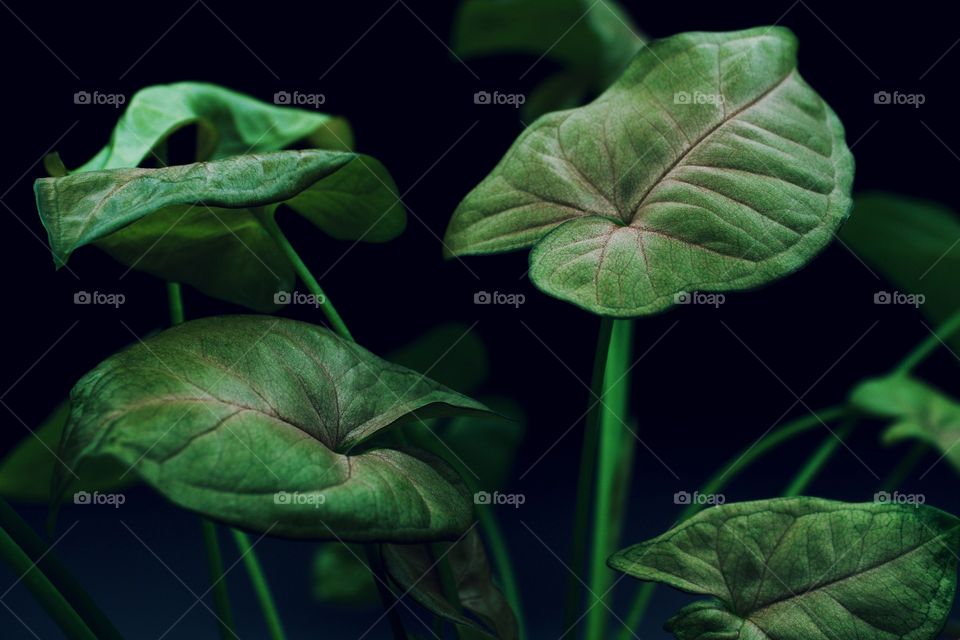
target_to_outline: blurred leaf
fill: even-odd
[[[274,105],[213,84],[189,82],[151,86],[136,93],[114,129],[109,143],[90,160],[74,171],[83,172],[136,167],[173,134],[184,127],[195,126],[197,131],[196,161],[220,159],[235,155],[277,151],[298,143],[317,148],[348,151],[352,144],[352,133],[346,120],[318,112]]]
[[[475,615],[498,638],[509,640],[518,638],[518,625],[514,613],[503,595],[493,582],[490,566],[479,535],[474,527],[460,540],[454,543],[437,543],[433,545],[383,545],[383,556],[388,573],[401,589],[434,614],[459,625],[480,629],[485,628],[463,614],[446,599],[438,564],[439,558],[444,558],[450,566],[454,585],[463,609]]]
[[[364,551],[360,546],[334,542],[321,545],[314,557],[313,570],[313,597],[318,601],[339,606],[368,609],[377,607],[380,603],[377,588],[369,568],[363,558]]]
[[[452,41],[453,50],[462,58],[510,54],[525,54],[536,58],[535,65],[544,57],[560,65],[563,69],[534,91],[524,107],[524,119],[533,119],[546,112],[580,105],[585,94],[601,92],[616,78],[643,44],[643,37],[633,25],[627,13],[613,0],[467,0],[461,4],[455,19]]]
[[[352,153],[317,150],[306,150],[239,156],[223,160],[153,169],[120,169],[72,174],[66,177],[39,179],[35,184],[38,207],[58,266],[64,264],[74,250],[88,244],[98,245],[126,265],[143,270],[168,280],[187,283],[212,296],[263,311],[275,310],[275,292],[291,290],[295,276],[289,262],[255,215],[255,208],[270,216],[283,203],[335,238],[382,242],[399,235],[405,224],[405,212],[398,199],[394,183],[384,167],[374,159]]]
[[[472,393],[488,378],[489,363],[486,348],[479,336],[470,326],[456,323],[448,323],[433,328],[391,353],[389,357],[391,361],[424,374],[462,393]]]
[[[232,526],[287,537],[365,541],[415,542],[448,539],[465,531],[472,521],[472,496],[454,471],[441,460],[423,451],[376,448],[365,442],[376,433],[410,418],[414,411],[425,416],[445,416],[488,411],[480,404],[412,371],[387,362],[326,329],[286,319],[234,315],[186,322],[108,358],[79,381],[71,393],[72,410],[60,450],[62,461],[75,471],[89,460],[107,458],[122,464],[175,504]],[[58,472],[56,496],[63,496],[71,478]]]
[[[854,166],[838,116],[797,73],[797,38],[783,27],[765,27],[729,33],[685,33],[645,46],[614,85],[588,106],[543,116],[524,131],[492,172],[464,198],[452,216],[445,237],[446,256],[479,255],[530,248],[530,279],[541,291],[599,315],[630,318],[666,310],[688,292],[750,289],[797,271],[821,251],[849,212]]]
[[[955,212],[934,202],[884,192],[873,192],[857,195],[854,199],[854,214],[838,235],[870,268],[879,272],[902,292],[926,296],[920,309],[934,324],[939,324],[960,308],[960,289],[957,285],[957,274],[960,270],[960,219]],[[950,339],[953,346],[960,349],[960,336]]]
[[[506,487],[515,461],[517,452],[524,436],[524,413],[520,405],[508,399],[485,397],[484,404],[501,415],[497,416],[460,416],[452,418],[441,432],[441,437],[462,465],[467,468],[466,481],[471,485],[476,481],[478,488],[487,492]],[[444,456],[441,448],[436,448],[435,452],[450,461],[454,456]]]
[[[667,622],[666,628],[680,640],[716,640],[740,638],[754,640],[806,640],[829,637],[833,640],[884,640],[894,638],[929,640],[936,636],[950,611],[956,587],[957,551],[960,540],[960,520],[932,507],[889,504],[851,504],[811,498],[789,498],[730,504],[706,509],[662,535],[615,553],[608,565],[641,580],[663,583],[686,592],[714,597],[688,605]]]

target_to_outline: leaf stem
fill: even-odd
[[[316,296],[321,308],[334,331],[346,340],[354,341],[351,333],[330,300],[328,299],[320,285],[287,238],[275,220],[274,213],[260,207],[254,209],[255,215],[272,239],[277,243],[300,278],[312,294]]]
[[[185,319],[181,287],[180,283],[174,282],[167,282],[166,285],[168,297],[168,305],[170,321],[171,326],[175,326],[183,323]]]
[[[569,565],[573,570],[568,578],[564,604],[564,617],[563,628],[567,634],[572,630],[576,623],[578,611],[582,602],[581,583],[578,576],[585,567],[592,492],[599,437],[599,425],[600,403],[595,399],[601,396],[613,321],[604,317],[601,321],[596,347],[589,402],[589,407],[586,418],[578,476],[572,544]]]
[[[385,614],[388,618],[394,640],[406,640],[407,637],[402,620],[396,607],[397,599],[387,583],[388,578],[384,567],[379,548],[373,544],[365,544],[364,548],[367,559],[367,563],[373,576]]]
[[[923,442],[916,442],[907,454],[900,461],[890,474],[883,481],[880,486],[881,491],[891,491],[901,486],[910,472],[928,450],[928,445]]]
[[[223,562],[215,525],[205,518],[201,518],[200,523],[207,559],[208,572],[213,592],[214,606],[217,613],[220,635],[223,640],[230,640],[238,637],[234,630],[234,624],[227,585],[224,576]]]
[[[826,438],[793,479],[783,493],[783,497],[796,497],[806,490],[833,455],[845,438],[849,436],[855,426],[856,420],[849,419]]]
[[[618,457],[627,437],[633,438],[624,422],[627,413],[630,384],[629,366],[632,349],[632,320],[612,320],[611,335],[603,378],[602,391],[598,401],[601,406],[597,472],[594,496],[595,505],[589,587],[591,597],[598,600],[589,611],[587,618],[587,638],[594,640],[605,640],[609,592],[615,575],[606,563],[607,559],[616,549],[620,537],[619,523],[610,517],[615,512],[617,477],[622,474],[629,475],[629,470],[618,469],[622,459]]]
[[[920,364],[960,328],[960,309],[949,317],[907,355],[894,370],[895,374],[904,375],[908,374]]]
[[[487,541],[505,597],[512,608],[517,620],[519,629],[519,640],[526,640],[526,628],[520,592],[507,545],[505,541],[495,516],[489,505],[477,505],[477,512],[481,529]]]
[[[271,640],[284,640],[285,636],[277,609],[268,584],[259,561],[247,534],[238,530],[230,529],[240,553],[256,595],[266,622]]]

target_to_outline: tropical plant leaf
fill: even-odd
[[[486,254],[532,247],[530,278],[541,290],[601,315],[628,317],[658,312],[674,304],[677,293],[693,290],[734,290],[755,287],[797,270],[823,248],[849,212],[853,164],[838,117],[796,72],[796,38],[786,28],[770,27],[727,33],[689,33],[654,42],[639,53],[618,81],[589,106],[542,116],[521,135],[494,170],[463,201],[453,215],[444,240],[448,255]]]
[[[876,417],[892,419],[891,423],[883,435],[884,442],[890,444],[912,439],[924,442],[937,448],[956,469],[960,471],[960,447],[956,446],[960,440],[960,404],[940,391],[913,377],[893,375],[889,377],[867,380],[856,387],[851,395],[851,404]]]
[[[546,58],[562,66],[562,70],[542,83],[524,106],[524,116],[532,118],[556,109],[578,106],[586,94],[600,92],[616,78],[643,44],[643,39],[625,11],[613,0],[467,0],[461,4],[456,17],[452,39],[453,50],[462,58],[508,54],[527,54],[537,59]]]
[[[642,580],[664,583],[680,590],[716,598],[688,606],[669,621],[666,628],[681,640],[749,639],[754,640],[809,640],[815,637],[834,640],[931,639],[940,631],[950,610],[956,586],[957,549],[960,544],[960,519],[931,507],[888,504],[849,504],[813,498],[788,498],[725,505],[707,509],[660,536],[615,553],[609,561],[610,567]]]
[[[236,155],[277,151],[298,143],[317,148],[349,151],[353,141],[350,125],[343,119],[319,112],[273,105],[243,94],[212,84],[192,82],[182,82],[174,84],[151,86],[136,93],[116,125],[109,142],[90,160],[74,171],[81,172],[136,167],[173,134],[184,127],[195,126],[197,130],[196,161],[214,160]]]
[[[434,614],[457,624],[483,630],[486,626],[498,639],[511,640],[518,637],[518,623],[512,610],[502,593],[493,582],[491,570],[480,537],[475,528],[469,531],[457,542],[432,545],[383,545],[383,556],[388,573],[401,589]],[[475,615],[482,625],[462,613],[448,601],[445,596],[438,564],[440,558],[446,560],[451,570],[453,581],[462,609]]]
[[[428,417],[487,412],[484,406],[410,370],[389,363],[325,329],[300,322],[261,316],[230,316],[198,320],[175,327],[111,357],[81,379],[71,393],[72,410],[61,448],[61,458],[74,471],[89,459],[111,458],[126,466],[176,505],[237,527],[289,537],[359,541],[407,542],[453,538],[465,530],[473,517],[469,491],[449,466],[427,452],[364,447],[367,438],[414,415]],[[70,477],[60,473],[57,485],[61,496]]]
[[[960,269],[960,219],[954,211],[930,201],[882,192],[868,192],[855,196],[853,210],[857,213],[838,235],[859,257],[873,269],[877,270],[902,292],[923,295],[924,301],[920,308],[933,322],[939,324],[960,308],[960,289],[956,285],[956,274]],[[953,337],[950,343],[960,349],[960,338]]]
[[[441,383],[462,393],[469,393],[475,390],[487,379],[489,372],[489,359],[485,345],[471,326],[455,323],[449,323],[436,326],[389,354],[390,361],[427,375]]]
[[[397,236],[405,225],[406,215],[387,170],[375,159],[351,153],[320,150],[300,150],[234,157],[217,161],[150,169],[120,169],[73,174],[65,177],[39,179],[35,185],[38,207],[57,265],[62,266],[77,248],[96,243],[121,262],[172,281],[185,282],[210,295],[258,310],[275,310],[274,293],[292,289],[294,273],[287,259],[256,217],[256,210],[271,216],[282,203],[335,238],[382,242]]]
[[[317,601],[336,605],[362,609],[373,608],[380,604],[378,591],[370,570],[363,557],[364,551],[360,546],[336,542],[330,542],[322,545],[314,556],[313,571],[313,596]]]

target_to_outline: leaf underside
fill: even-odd
[[[931,507],[885,504],[850,504],[811,498],[793,498],[731,504],[705,510],[659,537],[617,552],[608,562],[611,567],[642,580],[661,582],[681,590],[714,598],[688,606],[668,622],[668,630],[681,640],[749,639],[754,640],[928,640],[936,637],[950,611],[956,586],[956,550],[960,541],[960,520]]]
[[[582,108],[549,114],[539,119],[521,135],[491,174],[466,197],[452,217],[445,240],[449,255],[487,254],[532,247],[530,277],[542,291],[602,315],[626,317],[655,313],[672,305],[676,293],[694,290],[734,290],[754,287],[797,270],[822,249],[849,212],[853,162],[836,115],[796,72],[796,39],[787,29],[772,27],[729,33],[690,33],[655,42],[640,51],[619,80],[594,102]]]
[[[434,456],[415,450],[365,448],[366,439],[398,422],[414,418],[487,412],[484,406],[408,369],[390,364],[325,329],[295,321],[259,316],[230,316],[193,321],[164,332],[106,360],[77,383],[71,395],[72,411],[61,449],[61,458],[74,470],[87,461],[109,458],[123,465],[177,505],[231,525],[274,535],[303,538],[408,542],[456,538],[472,521],[472,504],[466,488],[450,467]],[[61,472],[57,483],[61,496],[71,477]]]

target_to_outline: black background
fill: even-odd
[[[274,2],[253,7],[237,3],[9,3],[0,8],[0,53],[4,61],[2,198],[3,371],[0,380],[0,452],[20,439],[104,356],[166,323],[163,283],[131,271],[94,249],[79,250],[67,271],[54,272],[30,186],[43,172],[40,158],[55,147],[70,167],[85,161],[105,143],[119,112],[107,106],[74,105],[76,90],[131,93],[147,85],[184,80],[216,82],[269,101],[277,90],[323,92],[324,110],[350,118],[360,150],[382,160],[396,179],[411,215],[406,233],[388,245],[335,243],[296,219],[281,220],[360,342],[381,355],[440,322],[457,321],[473,327],[489,346],[493,373],[487,389],[521,401],[530,419],[511,491],[527,495],[525,506],[498,512],[516,557],[532,638],[560,636],[559,603],[567,571],[544,545],[567,557],[581,428],[578,424],[543,457],[585,408],[598,319],[539,293],[525,279],[526,253],[443,262],[440,239],[457,201],[491,169],[522,128],[516,109],[472,103],[474,91],[527,92],[556,67],[546,59],[519,81],[534,60],[526,55],[460,62],[446,49],[454,13],[453,2]],[[754,441],[789,410],[788,419],[842,400],[857,379],[887,370],[929,332],[911,307],[874,306],[874,292],[891,288],[836,242],[804,270],[758,291],[730,294],[722,308],[685,307],[636,322],[637,357],[660,339],[634,370],[633,408],[641,426],[626,542],[655,535],[672,524],[674,491],[692,491],[725,460]],[[857,161],[856,190],[886,189],[960,205],[956,187],[960,133],[954,123],[960,50],[948,51],[960,37],[949,5],[931,2],[867,5],[831,2],[625,3],[637,25],[653,38],[690,30],[730,30],[779,22],[800,36],[800,71],[842,118]],[[143,490],[133,490],[121,511],[66,508],[58,533],[79,522],[55,547],[129,638],[158,638],[194,601],[207,588],[196,520]],[[309,595],[310,544],[265,540],[259,546],[291,637],[360,637],[378,614],[341,612],[312,603]],[[880,447],[874,425],[866,425],[838,453],[809,493],[847,500],[867,500],[904,450]],[[774,497],[828,432],[821,428],[763,462],[727,491],[727,500]],[[936,459],[930,456],[903,490],[922,491],[929,502],[958,513],[953,472],[943,463],[919,480]],[[242,639],[266,636],[240,567],[229,577]],[[20,584],[2,600],[38,637],[61,637]],[[685,597],[661,589],[639,637],[667,637],[659,625]],[[214,618],[198,605],[166,637],[214,637]],[[120,310],[74,306],[73,294],[80,290],[123,292],[128,301]],[[956,387],[952,355],[940,352],[923,370],[949,391]],[[472,297],[479,290],[526,294],[523,307],[475,306]],[[189,317],[241,311],[186,290]],[[873,104],[879,90],[925,94],[922,108]],[[2,638],[33,638],[9,610],[0,610]],[[618,590],[617,604],[623,610],[634,587],[627,579]],[[20,511],[39,526],[45,510],[25,505]],[[318,312],[295,310],[284,314],[321,323]],[[1,569],[0,594],[17,577]],[[365,637],[389,637],[385,622]]]

